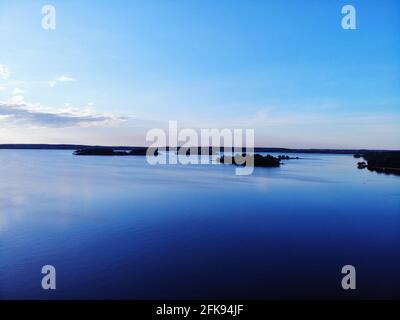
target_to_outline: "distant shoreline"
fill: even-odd
[[[144,148],[141,146],[111,146],[89,145],[61,144],[0,144],[0,149],[18,150],[67,150],[90,149],[103,148],[107,149],[122,150],[131,150],[137,148]],[[365,149],[320,149],[316,148],[302,149],[282,148],[270,147],[255,147],[253,152],[269,152],[292,153],[303,153],[336,154],[348,154],[350,155],[358,153],[373,152],[377,152],[398,151],[400,150],[387,150]]]

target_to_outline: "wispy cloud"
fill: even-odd
[[[24,91],[23,90],[19,88],[15,88],[13,91],[13,95],[20,95],[24,93]]]
[[[0,122],[4,124],[21,125],[39,127],[78,127],[101,126],[108,126],[115,125],[128,119],[122,117],[113,115],[97,114],[92,112],[75,110],[70,109],[58,110],[47,108],[37,104],[32,104],[22,101],[20,102],[14,101],[8,102],[0,102]]]
[[[49,85],[52,87],[55,87],[58,83],[67,82],[72,82],[76,81],[76,79],[72,77],[64,75],[60,76],[51,81],[49,81]]]
[[[15,104],[19,104],[24,103],[25,97],[24,99],[24,95],[23,97],[24,90],[23,90],[19,88],[14,88],[14,90],[12,92],[12,96],[10,100],[11,102]]]
[[[1,64],[0,65],[0,78],[5,79],[9,78],[10,74],[9,70],[8,69],[8,68]]]
[[[224,119],[223,124],[239,127],[259,128],[266,129],[274,127],[286,130],[296,127],[305,126],[333,126],[337,128],[345,125],[349,126],[366,125],[385,125],[395,123],[399,123],[399,116],[397,113],[383,112],[376,113],[366,112],[340,112],[330,113],[323,109],[319,112],[295,111],[280,111],[279,108],[272,108],[263,108],[254,113],[244,117],[228,119]]]

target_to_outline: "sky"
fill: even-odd
[[[167,128],[169,121],[178,121],[179,128],[250,128],[255,130],[256,146],[304,148],[349,148],[400,149],[400,2],[395,0],[302,0],[246,0],[154,0],[150,1],[0,0],[0,143],[61,143],[115,145],[146,145],[146,132],[153,128]],[[42,28],[42,6],[51,4],[56,10],[56,28],[48,31]],[[356,8],[356,30],[342,29],[342,7],[349,4]]]

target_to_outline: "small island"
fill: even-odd
[[[225,164],[233,164],[239,166],[244,166],[250,163],[254,163],[254,167],[279,167],[281,164],[281,159],[270,155],[262,156],[264,155],[256,154],[252,155],[248,154],[240,154],[242,155],[229,156],[225,156],[225,155],[218,159],[219,162]]]
[[[293,159],[297,160],[301,158],[297,157],[292,157],[285,155],[279,155],[278,158],[282,160],[289,160]]]
[[[358,169],[364,169],[368,167],[367,163],[365,162],[359,162],[357,163]]]
[[[111,148],[93,148],[81,149],[74,151],[73,155],[82,156],[144,156],[148,153],[148,148],[144,147],[138,147],[132,149],[128,151],[126,151],[120,150],[122,151],[115,150]],[[154,150],[153,154],[158,156],[158,150]]]

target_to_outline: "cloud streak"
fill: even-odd
[[[59,83],[66,82],[72,82],[76,81],[76,79],[72,77],[64,75],[62,75],[49,82],[50,87],[54,87],[55,86]]]
[[[10,75],[9,69],[4,66],[5,65],[0,64],[0,78],[3,79],[8,79]]]
[[[85,112],[70,110],[65,110],[55,111],[51,109],[45,108],[39,105],[30,104],[25,102],[20,103],[8,102],[0,102],[0,123],[5,121],[5,124],[20,125],[25,125],[39,127],[50,127],[54,128],[71,127],[111,126],[127,120],[127,118],[113,115],[96,114],[91,112]]]

